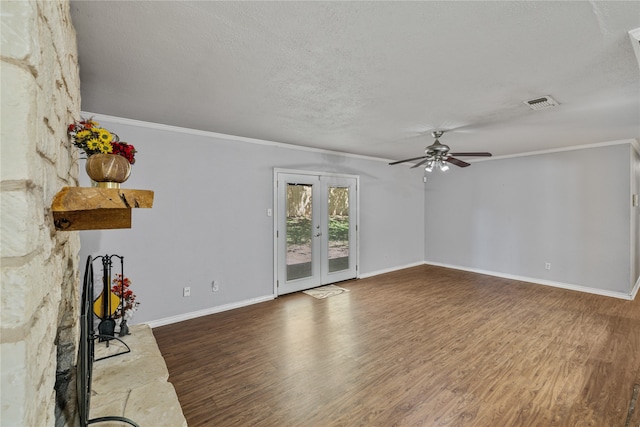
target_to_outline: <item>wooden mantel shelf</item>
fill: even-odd
[[[150,190],[144,190],[112,188],[63,187],[54,197],[52,204],[52,211],[56,229],[66,231],[85,230],[131,228],[131,208],[151,208],[153,204],[154,192]]]

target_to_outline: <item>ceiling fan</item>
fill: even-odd
[[[439,138],[443,135],[444,131],[435,131],[431,133],[435,140],[434,143],[425,149],[425,155],[413,158],[395,161],[388,164],[391,165],[418,160],[422,160],[411,167],[412,169],[426,164],[425,170],[430,173],[436,165],[442,172],[450,169],[446,163],[450,163],[460,167],[467,167],[471,164],[452,156],[490,157],[493,154],[486,152],[471,152],[449,153],[450,147],[439,142]]]

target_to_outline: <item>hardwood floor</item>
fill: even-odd
[[[207,426],[595,426],[640,426],[640,401],[626,425],[634,384],[640,384],[640,299],[626,301],[431,266],[421,266],[370,278],[339,284],[351,291],[321,301],[300,293],[283,296],[272,301],[153,329],[190,427]]]

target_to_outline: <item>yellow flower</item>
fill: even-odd
[[[96,138],[92,138],[87,141],[87,149],[91,151],[96,151],[100,150],[101,145],[102,145],[100,141]]]
[[[99,149],[101,153],[103,153],[107,154],[112,153],[113,149],[113,147],[111,143],[109,142],[103,142],[105,143],[100,143]]]
[[[92,132],[89,130],[85,130],[87,129],[77,132],[76,137],[76,139],[82,141],[91,137],[92,136]]]
[[[107,130],[102,128],[98,128],[97,131],[99,140],[103,142],[104,143],[109,143],[112,141],[113,137],[111,133]]]

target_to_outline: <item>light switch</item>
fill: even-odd
[[[272,216],[272,209],[270,208],[268,209],[267,210],[267,216],[270,217]]]

